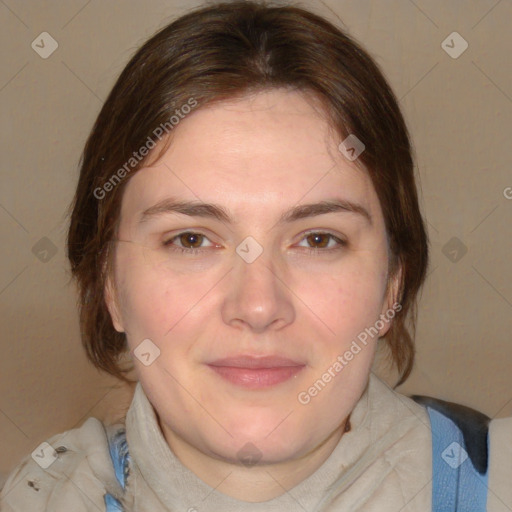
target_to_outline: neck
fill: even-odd
[[[248,467],[210,456],[197,449],[159,421],[160,427],[170,448],[181,463],[193,472],[200,479],[214,489],[233,498],[248,502],[264,502],[282,495],[312,475],[329,457],[339,442],[343,434],[351,428],[348,418],[326,438],[323,442],[301,457],[277,463],[257,465]]]

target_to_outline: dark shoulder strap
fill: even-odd
[[[432,511],[463,512],[486,512],[488,474],[489,443],[488,430],[490,418],[479,412],[464,406],[428,397],[414,395],[412,399],[426,407],[429,414],[432,430],[433,477]]]

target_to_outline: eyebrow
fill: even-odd
[[[171,213],[176,213],[192,217],[213,218],[225,223],[232,224],[233,220],[229,213],[226,209],[219,205],[197,201],[181,201],[168,198],[159,202],[145,210],[141,214],[138,223],[141,224],[146,222],[152,218]],[[360,204],[344,199],[335,199],[331,200],[327,200],[316,203],[297,205],[282,214],[276,224],[290,223],[302,219],[330,213],[348,212],[362,216],[369,224],[372,224],[372,218],[367,209]]]

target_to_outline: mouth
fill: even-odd
[[[225,380],[237,386],[249,389],[259,389],[268,388],[283,383],[299,373],[306,365],[302,363],[284,357],[276,356],[261,356],[257,357],[244,355],[217,360],[207,365],[218,375]]]

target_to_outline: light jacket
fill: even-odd
[[[171,451],[160,429],[155,412],[139,382],[136,387],[135,393],[124,423],[107,426],[95,418],[88,418],[81,427],[53,436],[39,451],[27,456],[9,476],[0,494],[0,511],[5,512],[95,512],[107,510],[107,500],[117,501],[125,512],[353,512],[428,512],[432,511],[433,467],[437,464],[451,466],[454,455],[461,455],[451,444],[433,457],[432,411],[393,390],[371,373],[367,387],[350,416],[350,430],[344,434],[327,460],[305,480],[275,499],[260,503],[249,503],[232,498],[210,487],[182,464]],[[489,463],[487,473],[487,511],[492,512],[512,512],[512,418],[492,420],[489,425]],[[119,435],[125,436],[128,451],[125,488],[120,484],[109,448]],[[453,512],[456,508],[444,508],[435,512]]]

